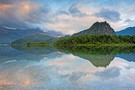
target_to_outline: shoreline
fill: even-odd
[[[80,44],[66,45],[59,45],[62,46],[78,46],[76,47],[87,46],[85,47],[89,46],[92,47],[90,46],[99,47],[126,47],[135,46],[135,44],[126,43],[122,43],[114,44],[116,43],[110,44],[103,44],[97,43],[99,44]],[[40,47],[53,46],[58,46],[54,44],[56,43],[51,44],[53,43],[49,44],[45,43],[34,43],[20,44],[12,44],[8,43],[7,45],[7,43],[3,44],[5,43],[0,43],[0,46],[9,46],[13,45],[14,46],[19,46],[19,45],[23,46],[21,45],[30,47],[33,46],[37,47],[35,46],[39,47],[42,46]]]
[[[122,44],[77,44],[77,46],[102,46],[113,47],[117,46],[115,47],[124,47],[131,46],[135,46],[135,44],[130,44],[126,43],[124,44],[120,43]]]

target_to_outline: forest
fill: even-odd
[[[62,38],[56,42],[55,41],[55,45],[60,47],[64,47],[67,46],[65,47],[82,46],[100,46],[98,45],[103,46],[101,45],[106,46],[129,46],[127,45],[132,46],[130,45],[134,46],[135,44],[135,36],[123,36],[107,35],[86,35],[82,36],[74,36],[66,38]]]

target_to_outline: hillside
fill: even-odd
[[[60,37],[65,36],[60,32],[59,32],[51,30],[52,31],[46,31],[45,33],[51,36],[55,37],[62,36]]]
[[[129,27],[125,29],[117,32],[116,31],[117,35],[131,35],[129,36],[135,35],[135,27]]]
[[[0,43],[10,43],[15,40],[26,37],[27,36],[38,33],[45,33],[43,31],[38,28],[30,29],[19,29],[13,28],[15,29],[6,27],[0,27]]]
[[[14,28],[4,27],[0,27],[0,43],[10,43],[18,39],[20,39],[34,34],[38,34],[41,33],[49,35],[55,37],[59,37],[63,36],[63,34],[59,32],[53,31],[44,31],[39,28],[28,29]]]
[[[52,37],[48,35],[44,34],[40,33],[42,34],[36,34],[22,38],[23,39],[19,39],[11,43],[14,44],[21,44],[34,43],[52,43],[58,40],[57,39],[57,38]]]
[[[95,35],[105,35],[103,34],[108,35],[116,35],[115,31],[114,31],[110,25],[105,21],[106,22],[97,22],[93,24],[90,28],[77,33],[73,34],[73,36],[77,36],[86,35],[94,34]]]

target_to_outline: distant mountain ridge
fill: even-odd
[[[127,35],[132,35],[130,36],[135,35],[135,27],[129,27],[123,30],[115,32],[118,34],[116,35],[124,35],[122,36]]]
[[[11,43],[13,41],[24,37],[38,33],[45,33],[41,30],[39,29],[41,28],[27,29],[17,29],[13,28],[15,29],[4,27],[0,27],[0,43]]]
[[[54,37],[61,36],[61,37],[64,36],[61,32],[57,32],[52,30],[44,32],[49,35]]]
[[[116,35],[115,31],[113,29],[109,24],[109,22],[108,24],[105,20],[105,22],[97,22],[93,24],[90,28],[74,34],[71,36],[75,36],[88,35],[105,35],[103,34],[110,35]]]
[[[60,32],[54,31],[48,30],[50,31],[44,31],[39,28],[30,29],[20,28],[12,28],[4,26],[0,26],[0,43],[10,43],[16,40],[27,37],[28,36],[30,36],[36,34],[44,34],[54,37],[59,38],[63,36],[65,36]],[[135,35],[135,27],[129,27],[123,30],[117,32],[116,33],[113,29],[109,24],[109,22],[108,24],[105,20],[105,22],[95,22],[90,28],[79,32],[72,35],[73,36],[89,35],[104,35],[102,34],[111,35],[131,35],[129,36]]]
[[[16,40],[13,42],[11,43],[14,44],[21,44],[34,43],[52,43],[58,40],[56,39],[58,38],[55,38],[46,34],[42,33],[38,34],[36,34],[29,36]]]
[[[18,39],[19,39],[29,36],[36,34],[42,34],[40,33],[45,34],[47,34],[54,37],[57,36],[62,36],[63,34],[59,32],[53,31],[47,31],[45,32],[39,28],[28,29],[20,28],[12,28],[4,26],[0,26],[0,43],[10,43]]]

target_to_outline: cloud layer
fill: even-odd
[[[134,7],[135,3],[134,0],[130,0],[128,1],[124,0],[120,0],[119,2],[116,0],[109,1],[105,0],[99,1],[101,0],[84,0],[86,1],[78,0],[64,0],[60,2],[56,0],[50,0],[52,1],[44,0],[41,1],[37,0],[0,0],[0,26],[14,27],[25,28],[41,27],[43,30],[52,30],[59,31],[65,34],[72,34],[79,31],[89,28],[94,22],[99,21],[106,21],[110,23],[113,28],[117,31],[129,26],[134,26],[135,24],[135,11]]]
[[[28,27],[34,24],[40,24],[41,21],[43,21],[42,17],[45,16],[44,14],[49,12],[47,8],[43,8],[43,6],[41,4],[33,2],[30,0],[24,0],[20,1],[16,0],[1,0],[0,3],[0,25],[12,27]]]
[[[120,17],[120,13],[116,11],[103,8],[102,10],[101,8],[101,11],[95,14],[95,16],[105,18],[103,19],[111,21],[116,22],[120,20],[121,20]]]

